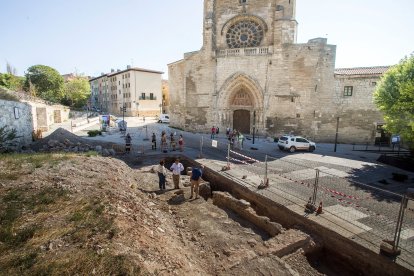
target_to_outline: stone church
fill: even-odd
[[[335,70],[336,46],[328,44],[326,38],[314,38],[303,44],[297,44],[297,33],[298,23],[295,18],[296,0],[204,0],[203,47],[198,51],[184,54],[184,58],[169,65],[171,125],[188,130],[206,132],[216,125],[223,130],[227,127],[238,130],[246,134],[256,133],[272,137],[287,133],[291,133],[304,136],[319,142],[332,142],[339,124],[339,141],[350,143],[373,142],[377,139],[384,139],[381,129],[383,118],[373,103],[372,96],[379,78],[389,67],[344,68]]]

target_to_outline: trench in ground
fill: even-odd
[[[310,253],[306,253],[305,256],[310,266],[317,271],[323,274],[328,275],[365,275],[365,273],[361,270],[349,265],[348,262],[341,259],[339,255],[326,249],[324,246],[318,246]],[[229,183],[229,180],[222,176],[206,168],[203,174],[203,179],[210,183],[211,190],[212,192],[216,191],[227,192],[237,199],[244,199],[249,202],[258,215],[268,217],[265,210],[264,210],[259,206],[246,198],[241,197],[232,193],[232,189],[226,188],[229,185],[239,185],[235,183]],[[183,165],[186,171],[188,167],[200,166],[200,164],[191,159],[181,156],[180,161]],[[165,159],[167,168],[169,168],[177,157],[167,157]],[[235,213],[236,218],[232,217],[233,219],[237,219],[238,222],[242,222],[244,219],[240,217],[239,219]],[[292,227],[287,227],[278,221],[273,221],[281,224],[287,230]],[[313,237],[313,233],[308,233],[302,229],[298,229]],[[262,238],[266,239],[271,237],[262,234]],[[245,225],[249,225],[250,223],[246,221]],[[255,227],[261,228],[257,224]],[[289,257],[288,255],[283,257]]]
[[[206,167],[203,174],[203,179],[209,182],[212,192],[217,191],[227,192],[235,198],[245,200],[249,202],[251,207],[256,211],[257,215],[267,217],[272,221],[280,224],[286,229],[298,229],[311,237],[319,245],[318,249],[305,255],[310,266],[317,271],[326,275],[414,275],[413,272],[399,265],[388,258],[370,250],[355,242],[319,224],[293,212],[284,206],[246,188],[234,181]],[[187,167],[201,166],[198,162],[185,156],[176,156],[161,155],[148,158],[140,158],[128,163],[136,165],[153,165],[159,163],[155,160],[165,159],[167,168],[174,162],[175,158],[179,157],[181,162],[184,166],[186,171]]]

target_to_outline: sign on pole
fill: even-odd
[[[217,148],[218,147],[218,143],[217,140],[212,140],[212,147]]]

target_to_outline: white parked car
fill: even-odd
[[[168,114],[161,114],[159,118],[158,123],[170,123],[170,119]]]
[[[278,141],[278,146],[280,150],[288,150],[288,151],[293,153],[297,150],[304,150],[312,152],[316,149],[316,145],[315,143],[304,138],[299,136],[290,136],[286,135],[281,137],[280,137]]]

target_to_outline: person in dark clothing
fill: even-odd
[[[196,168],[198,167],[193,168],[192,173],[191,171],[191,176],[190,180],[191,184],[191,194],[190,199],[194,198],[193,197],[194,192],[195,194],[195,199],[198,199],[199,193],[199,185],[202,178],[202,177],[204,166],[201,166],[201,168]]]
[[[128,133],[125,138],[126,144],[125,149],[126,153],[129,153],[131,150],[131,143],[132,139],[129,133]]]
[[[152,150],[156,150],[156,136],[154,132],[152,135]]]
[[[159,179],[159,189],[161,190],[165,190],[166,178],[166,168],[164,167],[165,161],[163,160],[161,160],[157,168],[157,172]]]

